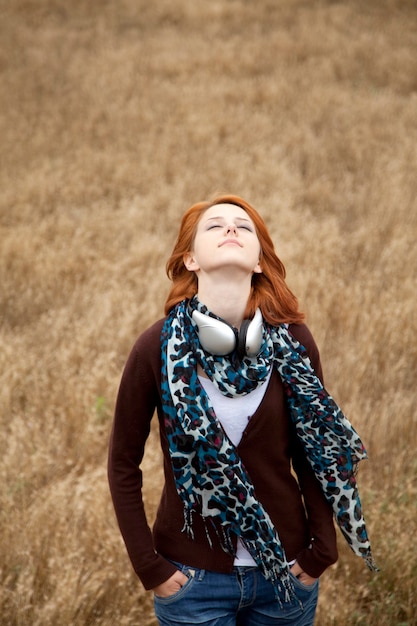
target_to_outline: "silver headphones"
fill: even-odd
[[[260,310],[258,307],[252,320],[244,320],[239,331],[227,322],[204,314],[196,310],[190,312],[192,319],[195,323],[198,329],[199,340],[204,350],[214,355],[221,356],[226,356],[237,350],[238,355],[241,359],[245,356],[254,357],[258,355],[262,346],[263,334],[263,318]]]

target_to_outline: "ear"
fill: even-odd
[[[262,269],[260,263],[260,262],[259,260],[253,271],[253,273],[262,273]]]
[[[185,266],[188,271],[197,271],[200,269],[198,264],[194,257],[194,256],[192,252],[186,252],[183,257],[183,261]]]

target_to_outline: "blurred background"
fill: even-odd
[[[132,571],[115,520],[106,480],[107,446],[117,388],[126,357],[138,334],[161,315],[169,284],[164,271],[183,211],[196,202],[225,191],[243,196],[263,215],[321,352],[327,386],[364,439],[369,456],[359,472],[360,492],[380,574],[371,574],[341,541],[339,562],[324,574],[317,621],[318,626],[411,626],[417,624],[417,427],[416,407],[417,343],[417,6],[415,0],[256,0],[157,0],[89,0],[0,0],[0,557],[0,623],[9,626],[155,626],[151,600]],[[158,503],[161,481],[157,428],[151,432],[145,459],[145,495],[151,523]]]

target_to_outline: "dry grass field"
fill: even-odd
[[[340,561],[323,575],[317,626],[411,626],[417,624],[417,314],[417,5],[415,0],[159,0],[153,3],[142,0],[0,0],[0,621],[4,626],[155,626],[151,599],[132,572],[116,524],[106,480],[106,451],[116,393],[124,361],[139,332],[161,315],[168,284],[164,269],[182,212],[195,202],[224,190],[244,197],[263,213],[321,351],[327,385],[367,443],[369,461],[362,464],[359,478],[365,512],[380,573],[374,575],[340,542]],[[150,519],[159,497],[160,477],[157,433],[153,430],[146,453],[145,490]]]

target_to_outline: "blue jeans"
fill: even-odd
[[[274,590],[270,582],[266,580],[256,567],[234,567],[232,574],[222,574],[175,564],[188,578],[186,584],[175,594],[166,598],[154,596],[155,614],[161,626],[293,626],[313,626],[317,606],[319,581],[311,586],[304,586],[298,579],[291,575],[295,591],[300,603],[280,605],[275,596]]]

